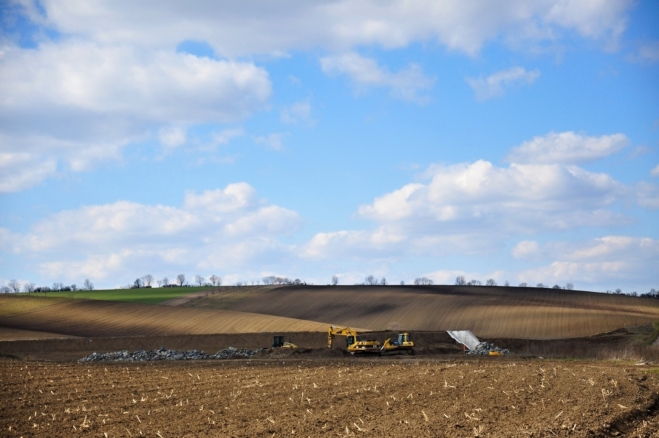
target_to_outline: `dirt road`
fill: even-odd
[[[492,358],[480,361],[443,362],[403,359],[379,361],[318,360],[314,361],[202,361],[193,363],[77,364],[0,361],[0,385],[3,395],[0,411],[0,429],[4,437],[69,437],[83,433],[90,436],[214,437],[331,436],[455,437],[480,436],[650,436],[659,430],[659,398],[657,373],[646,366],[596,362],[543,361],[514,361]]]

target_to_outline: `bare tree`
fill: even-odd
[[[497,284],[495,280],[493,279],[488,279],[486,282],[486,286],[497,286]]]
[[[63,288],[63,284],[62,283],[54,282],[52,288],[53,291],[59,291]]]
[[[199,286],[203,286],[205,282],[205,278],[202,276],[198,274],[195,277],[195,281],[198,285]]]
[[[83,289],[90,291],[94,289],[94,285],[89,279],[85,279],[84,283],[83,284]]]
[[[562,289],[562,287],[556,284],[551,288],[554,289]]]
[[[401,279],[400,285],[403,286],[405,285],[405,282],[402,280]]]
[[[273,285],[275,281],[275,277],[273,276],[267,276],[262,278],[264,285]]]
[[[8,286],[4,286],[4,285],[0,287],[0,292],[3,293],[10,293],[11,291],[11,290]]]
[[[527,283],[525,282],[521,282],[523,283],[520,283],[518,287],[528,287]]]
[[[468,285],[473,286],[480,286],[482,284],[479,280],[473,279],[469,282],[468,281]]]
[[[365,284],[368,285],[376,285],[378,284],[378,280],[372,275],[369,275],[369,276],[365,278]]]
[[[429,279],[425,277],[415,278],[414,283],[416,285],[432,285],[434,284],[433,280]]]
[[[505,287],[510,287],[510,283],[506,280],[504,284]]]
[[[28,294],[34,292],[35,288],[35,283],[30,282],[23,284],[23,288],[24,292],[27,292]]]
[[[146,287],[151,287],[154,280],[154,278],[151,274],[147,274],[142,278],[143,286]]]
[[[331,281],[332,286],[334,286],[338,285],[339,281],[339,279],[337,275],[333,275]]]
[[[212,275],[209,279],[212,285],[215,286],[221,286],[222,284],[222,280],[219,276],[215,275]]]
[[[538,288],[543,288],[546,286],[542,283],[539,283],[535,286]]]
[[[184,274],[179,274],[176,279],[176,283],[181,287],[185,285],[186,281],[186,278]]]
[[[380,284],[381,286],[385,286],[387,285],[387,281],[385,277],[382,277],[381,282],[380,280]]]
[[[163,287],[167,287],[169,285],[169,281],[167,277],[164,277],[162,280],[162,285]]]
[[[9,281],[8,286],[11,292],[16,293],[20,292],[21,286],[21,284],[17,281],[14,279],[13,279]]]
[[[573,290],[574,286],[573,283],[567,283],[565,287],[566,290]]]
[[[463,276],[457,276],[455,281],[455,285],[465,285],[466,283],[465,277]]]
[[[134,282],[132,286],[132,288],[136,288],[138,289],[142,287],[143,287],[143,282],[141,278],[137,278]]]

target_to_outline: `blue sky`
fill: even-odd
[[[548,285],[572,283],[580,290],[640,292],[659,287],[659,80],[659,7],[652,1],[615,1],[391,2],[359,1],[309,2],[103,2],[24,1],[4,2],[0,9],[0,282],[81,284],[87,277],[99,287],[121,287],[144,275],[169,278],[220,275],[226,284],[258,281],[266,275],[280,275],[325,285],[336,274],[341,284],[353,284],[372,274],[396,284],[423,276],[451,285],[456,277]]]

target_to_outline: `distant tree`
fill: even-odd
[[[542,283],[539,283],[535,286],[538,288],[543,288],[546,286]]]
[[[565,285],[565,289],[568,290],[573,290],[574,286],[573,283],[568,283]]]
[[[510,287],[510,283],[506,280],[504,284],[505,287]]]
[[[554,289],[562,289],[562,287],[556,284],[551,288]]]
[[[245,283],[241,281],[237,281],[236,284],[237,287],[242,287],[244,284]]]
[[[432,285],[434,284],[433,280],[429,279],[426,277],[415,278],[414,283],[416,285]]]
[[[90,291],[94,289],[94,285],[89,279],[85,279],[85,280],[83,284],[83,289],[86,290]]]
[[[473,286],[480,286],[482,284],[479,280],[473,279],[468,283],[468,285]]]
[[[35,283],[29,282],[28,282],[23,285],[23,290],[29,294],[35,291]]]
[[[222,280],[219,276],[215,275],[211,275],[211,276],[209,279],[212,285],[215,286],[221,286],[222,282]]]
[[[405,282],[402,280],[401,279],[400,285],[403,286],[405,285]]]
[[[63,289],[63,285],[62,283],[54,282],[52,288],[53,291],[61,291],[62,287]]]
[[[381,281],[380,279],[380,284],[381,286],[385,286],[387,285],[387,281],[385,277],[382,277]]]
[[[616,294],[622,294],[622,292],[620,288],[617,288],[615,291]]]
[[[16,293],[20,292],[21,286],[21,284],[17,281],[14,279],[13,279],[9,281],[8,286],[8,287],[12,293]]]
[[[275,280],[275,277],[273,276],[267,276],[262,278],[264,285],[273,285]]]
[[[629,294],[629,295],[633,297],[637,297],[638,295],[636,291],[634,291]]]
[[[461,285],[459,286],[466,285],[466,282],[465,277],[461,275],[462,276],[457,276],[455,281],[455,285]]]
[[[495,280],[493,279],[488,279],[486,282],[486,286],[497,286],[497,284]]]
[[[7,286],[4,285],[0,287],[0,292],[3,293],[10,293],[11,291],[11,289]]]
[[[163,287],[167,287],[169,285],[169,281],[167,277],[164,277],[162,280],[162,285]]]
[[[372,275],[366,276],[364,284],[369,285],[376,285],[378,284],[378,280]]]
[[[176,283],[181,287],[185,285],[186,281],[186,278],[184,274],[179,274],[176,279]]]
[[[525,282],[521,282],[523,283],[520,283],[518,287],[528,287],[527,283]]]
[[[143,286],[147,287],[151,287],[153,283],[154,279],[154,278],[151,274],[147,274],[142,278]]]
[[[70,287],[71,291],[77,291],[78,289],[77,285],[76,284],[72,284]]]
[[[133,283],[132,288],[137,289],[141,288],[143,285],[143,283],[142,278],[136,278]]]
[[[202,276],[197,274],[195,277],[195,281],[198,285],[199,286],[203,286],[205,282],[205,278]]]
[[[333,275],[331,281],[332,286],[334,286],[338,285],[339,281],[339,279],[337,275]]]

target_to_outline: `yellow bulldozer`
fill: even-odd
[[[273,339],[273,343],[272,347],[275,348],[294,349],[299,348],[294,344],[290,342],[286,342],[284,336],[274,336]]]
[[[328,348],[332,348],[333,342],[335,336],[345,336],[347,344],[347,351],[352,354],[365,354],[369,353],[374,354],[380,354],[380,343],[376,340],[372,339],[368,339],[360,335],[354,330],[350,328],[330,326],[328,329]]]
[[[405,332],[398,334],[397,338],[393,339],[390,338],[386,339],[380,350],[382,354],[391,353],[397,353],[399,354],[404,353],[413,355],[415,353],[414,349],[415,345],[411,339],[409,333]]]

